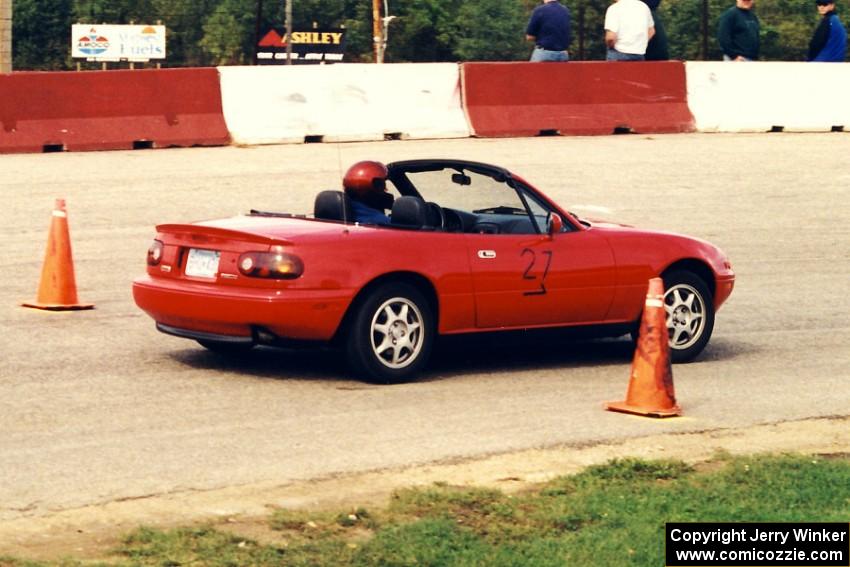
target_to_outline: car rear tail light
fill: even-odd
[[[251,277],[279,279],[295,279],[303,273],[303,263],[299,257],[273,248],[271,252],[249,252],[241,254],[238,261],[238,269],[243,275]]]
[[[163,251],[164,247],[162,242],[158,240],[154,240],[148,250],[147,255],[147,264],[151,266],[156,266],[161,262],[163,255]]]

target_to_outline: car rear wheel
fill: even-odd
[[[412,379],[425,365],[430,355],[434,334],[434,320],[432,308],[425,297],[415,286],[402,282],[392,282],[373,289],[358,306],[348,330],[346,352],[349,363],[357,375],[371,382],[389,384],[402,382]]]
[[[678,363],[691,361],[703,351],[711,336],[715,319],[713,300],[710,290],[704,281],[693,273],[686,271],[674,271],[664,275],[665,291],[664,302],[672,362]]]

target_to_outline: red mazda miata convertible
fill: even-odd
[[[558,206],[520,177],[498,166],[452,159],[399,161],[385,166],[374,161],[355,164],[346,175],[344,191],[321,191],[316,198],[313,216],[255,211],[234,218],[185,224],[162,224],[147,254],[147,275],[134,280],[133,291],[136,304],[153,318],[159,331],[193,340],[216,352],[239,353],[258,345],[281,346],[326,343],[342,349],[355,376],[382,384],[411,380],[427,364],[436,336],[513,329],[579,327],[614,336],[634,332],[640,319],[650,277],[662,276],[672,361],[690,361],[705,348],[713,331],[715,313],[733,290],[734,274],[726,254],[710,243],[691,237],[581,219]],[[363,216],[365,202],[372,214]]]

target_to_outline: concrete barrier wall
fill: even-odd
[[[685,66],[680,62],[644,62],[638,63],[572,62],[563,64],[517,63],[468,63],[462,65],[462,78],[464,106],[474,135],[485,137],[531,136],[552,134],[575,135],[611,134],[615,132],[670,133],[694,131],[694,124],[686,100]]]
[[[688,103],[696,121],[698,131],[710,132],[825,131],[841,129],[850,130],[850,104],[847,99],[850,92],[850,64],[816,63],[753,62],[748,63],[694,62],[687,64]]]
[[[307,141],[358,141],[392,139],[416,139],[469,137],[469,131],[461,105],[457,64],[423,63],[419,64],[344,64],[317,66],[219,67],[225,120],[234,142],[243,144],[300,143]]]
[[[536,64],[506,63],[346,65],[74,72],[22,72],[0,75],[0,153],[69,150],[97,150],[202,145],[288,143],[469,137],[610,134],[617,131],[642,133],[709,132],[820,131],[850,129],[850,107],[844,95],[850,91],[850,64],[681,62]]]
[[[214,68],[202,69],[130,70],[76,72],[22,72],[0,75],[0,153],[23,152],[128,149],[143,147],[157,147],[229,144],[229,139],[222,113],[218,74]]]

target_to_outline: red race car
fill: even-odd
[[[161,332],[195,340],[210,350],[227,353],[244,352],[256,345],[287,346],[321,342],[341,347],[357,377],[380,383],[393,383],[411,379],[427,364],[436,336],[513,329],[584,327],[615,337],[636,330],[650,277],[663,276],[669,338],[673,362],[690,361],[704,349],[712,333],[716,312],[733,290],[734,274],[726,254],[708,242],[685,236],[581,219],[561,208],[520,177],[498,166],[459,160],[431,159],[390,163],[363,162],[353,165],[344,178],[344,190],[318,193],[313,216],[255,211],[234,218],[185,224],[162,224],[147,255],[147,275],[133,281],[135,303],[152,317]]]

